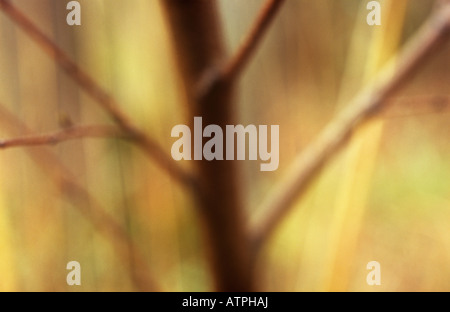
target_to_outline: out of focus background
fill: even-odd
[[[348,147],[337,155],[280,226],[263,251],[258,262],[258,288],[269,291],[450,291],[450,116],[448,107],[450,74],[450,41],[392,100],[392,106],[351,141]],[[132,278],[133,255],[119,256],[109,240],[100,234],[90,220],[77,209],[78,202],[66,197],[48,174],[46,160],[35,161],[29,154],[44,148],[55,154],[89,192],[128,233],[141,252],[152,274],[165,291],[207,291],[212,285],[193,198],[134,147],[119,140],[110,139],[90,140],[85,139],[47,147],[19,148],[0,150],[0,291],[127,291],[136,289]],[[259,162],[241,161],[248,216],[257,212],[264,196],[288,170],[291,160],[306,147],[383,64],[421,25],[433,9],[435,0],[382,0],[382,26],[371,27],[366,24],[366,0],[288,0],[242,78],[238,92],[239,123],[280,125],[280,165],[276,172],[259,172]],[[80,0],[83,25],[70,27],[66,23],[66,0],[14,0],[15,4],[102,86],[112,94],[136,123],[159,141],[169,155],[173,139],[169,134],[174,125],[191,122],[182,105],[183,95],[165,19],[159,1],[137,0]],[[1,11],[0,16],[0,103],[36,133],[54,131],[68,124],[108,124],[110,120],[98,107],[29,37]],[[227,43],[230,51],[236,49],[262,4],[261,0],[218,0]],[[82,286],[66,285],[66,264],[73,259],[81,263]],[[368,286],[366,264],[377,260],[381,265],[381,286]],[[25,134],[2,120],[0,124],[0,138],[18,137]]]

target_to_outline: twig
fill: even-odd
[[[263,203],[261,211],[263,216],[252,226],[254,246],[256,253],[290,210],[294,201],[302,195],[311,184],[312,180],[317,177],[323,167],[340,149],[351,135],[366,121],[387,104],[385,100],[389,97],[408,81],[429,56],[444,42],[449,33],[450,17],[450,4],[432,15],[426,23],[393,61],[381,71],[376,80],[358,94],[343,112],[334,119],[308,148],[296,158],[291,166],[287,171],[288,173],[276,188]]]
[[[223,67],[219,72],[207,71],[199,82],[198,87],[198,95],[200,99],[205,96],[214,84],[220,81],[229,83],[235,81],[248,63],[270,25],[285,0],[266,0],[266,1],[252,26],[237,51]]]
[[[131,123],[122,111],[120,111],[118,103],[90,77],[87,73],[80,69],[78,65],[63,51],[47,36],[26,16],[8,0],[0,0],[0,8],[29,36],[66,72],[74,81],[106,110],[121,127],[128,128]]]
[[[50,133],[30,135],[11,139],[0,140],[0,149],[28,146],[52,145],[71,140],[86,138],[90,138],[125,137],[121,131],[114,127],[108,126],[96,126],[80,126],[67,128],[56,132]]]
[[[124,261],[129,261],[128,254],[130,251],[133,255],[133,259],[136,269],[132,273],[131,277],[137,287],[143,291],[158,291],[159,289],[153,279],[146,263],[139,249],[130,237],[125,228],[106,212],[104,208],[76,178],[73,174],[60,160],[51,150],[43,148],[38,149],[31,149],[27,151],[31,158],[48,176],[61,192],[65,196],[73,203],[73,207],[79,211],[83,216],[93,224],[96,230],[107,238],[115,250],[116,254]],[[26,137],[5,142],[3,147],[22,146],[37,143],[48,144],[49,136],[31,136],[32,131],[19,119],[0,103],[0,121],[2,128],[12,133],[24,133]],[[80,136],[87,133],[94,136],[96,135],[101,136],[114,133],[110,127],[97,126],[81,128],[73,129],[71,134],[69,130],[62,131],[57,134],[61,142],[64,138],[68,138],[75,133]]]
[[[117,124],[130,138],[135,140],[138,146],[149,156],[163,169],[176,180],[180,182],[185,186],[192,187],[194,178],[180,167],[169,157],[155,140],[139,129],[134,124],[120,108],[120,106],[112,96],[101,87],[84,71],[61,49],[47,36],[26,16],[8,0],[0,0],[0,9],[2,10],[36,42],[38,46],[44,50],[66,73],[72,79],[89,95],[108,113]]]
[[[254,52],[255,52],[265,33],[269,27],[279,9],[286,0],[267,0],[260,12],[257,18],[236,54],[231,59],[228,64],[224,68],[223,73],[225,80],[232,80],[242,72]]]

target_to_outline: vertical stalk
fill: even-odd
[[[210,124],[215,124],[221,126],[223,130],[227,124],[235,124],[235,118],[233,108],[233,85],[227,80],[218,80],[209,90],[207,94],[199,98],[197,92],[199,83],[205,75],[212,74],[219,69],[219,65],[226,61],[227,57],[216,1],[206,0],[163,0],[162,4],[166,14],[172,36],[175,53],[183,82],[186,89],[189,113],[193,121],[193,116],[199,116],[203,118],[203,127]],[[200,213],[205,225],[205,234],[209,248],[211,262],[217,290],[222,291],[253,291],[250,267],[248,236],[244,226],[243,204],[241,200],[237,167],[235,161],[202,161],[195,161],[199,180],[198,204]]]
[[[330,240],[331,249],[327,258],[327,274],[325,283],[327,291],[345,291],[349,288],[351,273],[351,264],[355,256],[359,235],[361,231],[372,179],[383,133],[384,123],[382,119],[375,118],[367,122],[351,139],[348,149],[344,172],[338,190],[335,205],[335,217],[331,227],[332,236]],[[400,46],[408,0],[384,1],[383,20],[382,25],[374,29],[370,43],[366,68],[363,74],[363,81],[370,81],[388,60],[394,56]]]

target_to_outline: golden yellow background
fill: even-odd
[[[363,129],[331,163],[281,225],[258,261],[259,289],[270,291],[450,291],[450,110],[439,111],[414,99],[437,96],[448,98],[450,75],[450,41],[398,95],[399,104]],[[212,283],[205,254],[202,230],[189,195],[132,146],[117,139],[72,141],[54,146],[0,150],[0,291],[128,291],[136,289],[129,274],[133,267],[133,256],[119,257],[108,240],[74,207],[80,203],[69,201],[42,167],[29,157],[30,150],[50,148],[116,221],[124,226],[143,254],[152,274],[165,291],[210,291]],[[288,0],[241,80],[238,97],[240,124],[280,124],[280,166],[276,172],[259,172],[259,162],[242,161],[242,178],[249,215],[255,213],[264,196],[286,171],[292,159],[306,147],[332,118],[421,25],[432,9],[434,0],[382,1],[382,27],[369,27],[366,22],[366,0]],[[169,155],[173,141],[169,134],[174,125],[190,122],[182,104],[183,96],[167,28],[159,1],[150,0],[80,0],[83,25],[71,27],[66,24],[66,0],[15,0],[15,4],[85,70],[113,95],[136,123],[157,138]],[[61,120],[69,120],[75,124],[109,123],[108,118],[87,95],[82,92],[34,42],[7,17],[0,12],[0,102],[36,133],[61,129]],[[263,2],[258,0],[218,0],[229,50],[235,50]],[[73,260],[79,261],[82,269],[82,285],[70,287],[66,285],[66,263]],[[381,263],[382,286],[368,286],[366,264],[373,259]],[[9,138],[22,135],[2,121],[0,125],[0,138]]]

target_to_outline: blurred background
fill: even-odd
[[[450,118],[448,106],[450,73],[450,41],[392,100],[392,106],[337,155],[281,224],[258,260],[258,287],[268,291],[450,291]],[[142,253],[151,273],[165,291],[206,291],[213,287],[192,196],[167,176],[137,149],[119,139],[89,140],[85,139],[47,147],[19,148],[0,150],[0,291],[135,291],[132,277],[133,255],[119,256],[108,239],[75,207],[80,204],[63,195],[60,186],[49,176],[45,159],[36,162],[30,156],[33,150],[45,149],[57,155],[59,160],[126,231]],[[241,171],[248,216],[256,213],[265,195],[287,171],[291,162],[374,74],[387,58],[414,34],[433,9],[433,0],[382,1],[382,27],[369,27],[366,22],[366,0],[288,0],[242,78],[237,99],[240,124],[280,125],[280,166],[276,172],[259,172],[259,162],[243,161]],[[160,2],[155,0],[80,0],[83,25],[71,27],[66,24],[66,0],[14,0],[16,5],[101,85],[113,95],[136,123],[157,139],[169,154],[173,140],[169,134],[173,126],[192,121],[182,107],[183,96],[171,45]],[[2,12],[0,16],[0,103],[36,133],[55,131],[69,121],[74,124],[107,124],[111,121],[86,94],[20,29]],[[228,49],[235,51],[262,4],[261,0],[218,0]],[[83,285],[70,287],[66,283],[66,264],[73,259],[81,263]],[[366,264],[374,260],[381,264],[381,286],[368,286]],[[18,137],[25,133],[1,121],[0,138]],[[192,167],[188,161],[183,166]]]

